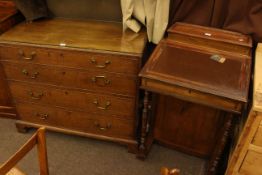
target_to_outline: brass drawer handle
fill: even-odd
[[[31,98],[31,99],[35,100],[39,100],[44,96],[43,92],[39,93],[35,93],[31,91],[30,90],[29,94]]]
[[[106,102],[104,107],[100,106],[99,107],[99,103],[97,99],[95,99],[93,103],[95,104],[97,108],[103,110],[107,110],[108,108],[111,104],[111,102],[109,101]]]
[[[35,113],[35,116],[40,118],[42,120],[46,120],[47,119],[49,115],[47,114],[45,114]]]
[[[106,131],[110,129],[112,125],[110,124],[112,123],[108,123],[106,126],[102,127],[98,122],[95,122],[94,124],[98,129],[102,131]]]
[[[32,51],[28,57],[26,56],[23,50],[19,50],[19,52],[18,52],[22,59],[27,60],[31,60],[36,56],[36,52],[34,51]]]
[[[40,72],[36,72],[32,73],[33,74],[29,77],[32,79],[36,79],[38,77],[39,73]],[[25,69],[23,69],[22,72],[24,75],[29,76],[29,72]]]
[[[111,64],[111,61],[110,60],[106,60],[104,64],[99,65],[96,60],[97,59],[92,58],[91,61],[91,63],[95,65],[95,67],[100,68],[102,69],[107,67],[107,66]]]
[[[106,76],[96,76],[92,78],[92,81],[98,85],[99,86],[105,86],[110,84],[111,82],[112,81],[108,80]],[[101,81],[99,81],[100,78]],[[98,83],[101,82],[103,83]]]

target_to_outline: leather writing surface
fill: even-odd
[[[183,46],[169,44],[163,42],[156,51],[154,58],[151,58],[145,68],[145,74],[148,78],[159,79],[164,82],[196,90],[203,92],[243,101],[247,101],[247,96],[249,79],[250,63],[246,59],[237,57],[233,55],[226,55],[225,53],[221,53],[217,51],[203,51],[192,48],[183,48]],[[218,60],[212,57],[217,57],[223,60],[222,61]]]

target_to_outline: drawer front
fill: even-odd
[[[70,51],[63,49],[64,50],[55,49],[51,49],[34,47],[18,46],[20,47],[10,46],[2,46],[0,49],[0,58],[3,60],[19,61],[20,62],[33,63],[53,65],[57,65],[69,67],[86,69],[90,70],[96,70],[100,71],[100,70],[120,73],[137,74],[139,67],[139,57],[121,55],[105,53],[88,52],[80,51]]]
[[[92,91],[110,93],[126,95],[131,96],[135,96],[136,92],[136,88],[137,80],[135,76],[131,76],[120,74],[87,71],[81,71],[77,69],[71,69],[52,66],[48,66],[31,64],[18,64],[7,62],[3,62],[2,61],[7,78],[8,79],[26,81],[51,84],[54,85],[70,87],[75,88],[79,88]]]
[[[62,80],[61,78],[63,78],[60,72],[52,67],[44,66],[40,66],[32,64],[19,64],[7,62],[2,62],[2,63],[6,76],[7,79],[12,79],[24,81],[40,82],[38,83],[45,82],[51,84],[55,84],[59,85]]]
[[[100,135],[110,136],[122,138],[134,138],[134,120],[123,120],[112,117],[100,115],[95,115],[88,113],[80,112],[65,110],[61,108],[50,107],[28,103],[17,103],[17,110],[21,120],[30,122],[38,124],[53,126],[63,128],[76,130],[84,132],[92,133]]]
[[[33,63],[46,64],[55,65],[59,64],[59,61],[60,57],[59,52],[52,52],[52,54],[50,54],[48,50],[35,47],[15,46],[1,46],[0,49],[0,58],[1,60],[20,61],[18,62]]]
[[[133,119],[135,114],[135,98],[122,98],[111,95],[104,95],[92,93],[82,92],[75,90],[66,89],[62,88],[57,88],[50,86],[37,85],[28,83],[23,83],[10,81],[9,84],[12,95],[15,101],[26,101],[56,106],[65,107],[76,109],[89,112],[96,113],[104,115],[116,115],[121,116],[121,118]]]

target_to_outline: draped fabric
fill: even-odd
[[[199,0],[171,0],[170,5],[170,14],[169,25],[171,25],[178,21],[207,26],[215,27],[247,34],[252,36],[255,42],[262,42],[262,0]]]
[[[146,26],[147,30],[148,40],[154,43],[158,43],[161,40],[164,35],[165,32],[168,25],[169,10],[169,6],[170,0],[121,0],[121,5],[123,17],[123,27],[125,31],[128,28],[134,31],[135,32],[139,32],[141,28],[142,25]]]
[[[170,4],[169,26],[178,21],[207,26],[215,27],[247,34],[252,36],[255,42],[262,42],[262,0],[121,0],[123,16],[123,22],[124,28],[130,28],[137,33],[141,29],[141,24],[144,24],[147,28],[149,40],[157,43],[163,36],[164,32],[167,28],[166,23],[168,19],[167,13],[169,9],[168,5]]]

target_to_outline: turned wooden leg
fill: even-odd
[[[173,169],[169,170],[168,168],[164,167],[162,167],[161,170],[161,175],[180,175],[180,170],[176,169]]]
[[[20,123],[16,123],[16,127],[18,132],[23,133],[27,133],[29,129],[28,127]]]
[[[145,91],[144,99],[143,104],[142,122],[141,126],[141,130],[140,143],[137,157],[143,159],[146,157],[146,139],[148,128],[148,110],[149,96],[149,92],[147,91]]]
[[[208,165],[207,172],[208,175],[213,175],[217,173],[217,171],[218,165],[222,155],[227,141],[232,127],[233,118],[233,114],[225,114],[227,115],[225,120],[224,125],[221,131],[221,135],[217,142],[216,146],[213,152],[210,160]]]

